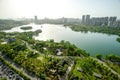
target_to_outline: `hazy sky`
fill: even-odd
[[[28,17],[26,18],[30,17],[31,18],[35,16],[33,15],[37,15],[40,18],[48,17],[49,18],[58,18],[62,17],[75,18],[82,18],[80,17],[84,14],[90,14],[92,16],[96,16],[94,17],[99,16],[97,17],[102,16],[118,16],[116,17],[120,18],[120,0],[0,0],[0,18],[15,18]]]

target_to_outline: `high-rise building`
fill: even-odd
[[[103,26],[116,27],[120,27],[120,21],[118,21],[116,16],[110,17],[94,17],[90,18],[90,15],[83,15],[82,18],[82,24],[89,25],[96,25]]]
[[[90,15],[83,15],[82,18],[82,24],[90,24]]]
[[[117,17],[110,17],[108,22],[108,26],[113,26],[114,22],[116,21]]]
[[[67,23],[67,18],[64,18],[63,16],[62,21],[63,23]]]
[[[103,21],[103,25],[106,26],[108,25],[108,17],[104,17],[102,21]]]
[[[92,19],[91,17],[91,22],[89,22],[93,25],[98,25],[103,26],[108,25],[108,17],[93,17]]]
[[[114,27],[119,27],[120,29],[120,20],[118,20],[114,22]]]
[[[86,15],[86,24],[90,24],[90,15]]]
[[[82,24],[85,24],[85,15],[83,15],[82,18]]]
[[[37,20],[37,16],[34,16],[34,22],[37,23],[38,19]]]

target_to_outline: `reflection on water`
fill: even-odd
[[[119,44],[116,40],[117,36],[113,35],[109,35],[100,33],[82,32],[78,32],[72,31],[70,28],[66,27],[62,26],[64,25],[58,25],[46,24],[38,25],[32,24],[30,24],[28,25],[33,27],[32,31],[34,31],[38,29],[41,29],[42,30],[42,34],[41,32],[38,36],[34,36],[35,39],[39,40],[43,40],[45,41],[50,39],[54,39],[54,41],[59,42],[62,40],[68,41],[72,43],[73,44],[74,44],[80,48],[85,50],[89,53],[91,54],[89,55],[95,56],[96,53],[100,53],[104,55],[112,53],[119,55],[120,55],[119,52],[120,54],[120,42]],[[10,32],[17,31],[22,32],[25,30],[21,30],[20,27],[15,27],[17,28],[14,28],[10,30],[4,31],[6,32]],[[29,31],[31,30],[27,30],[25,31]],[[26,26],[28,26],[27,24]]]

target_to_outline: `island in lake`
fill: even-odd
[[[34,31],[34,35],[37,35],[43,31],[41,29],[37,29],[39,30]]]
[[[28,30],[32,29],[32,26],[22,26],[24,27],[20,27],[20,29],[24,30]]]

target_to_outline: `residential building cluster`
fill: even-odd
[[[90,17],[90,15],[83,15],[82,18],[82,22],[81,19],[77,18],[66,18],[64,17],[56,19],[52,19],[46,18],[42,19],[38,19],[37,16],[34,16],[34,21],[33,19],[34,23],[38,24],[37,23],[39,24],[40,23],[56,23],[61,24],[68,23],[72,23],[81,24],[81,23],[85,25],[96,25],[101,26],[116,27],[120,27],[120,21],[119,19],[118,21],[116,16],[108,17]]]
[[[82,24],[89,25],[98,25],[103,26],[116,27],[120,27],[120,21],[119,19],[118,21],[116,16],[110,17],[91,17],[90,19],[90,15],[83,15],[82,18]]]

